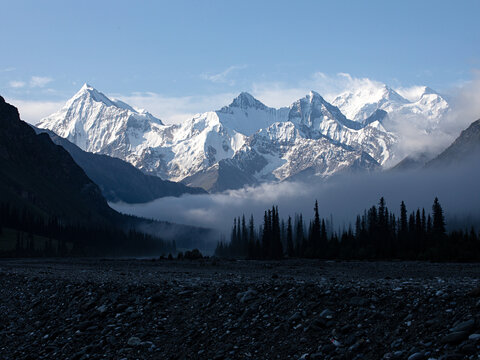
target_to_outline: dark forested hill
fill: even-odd
[[[54,144],[46,133],[37,135],[28,124],[20,120],[18,111],[15,107],[9,104],[0,96],[0,202],[10,203],[20,208],[27,208],[31,211],[49,216],[56,216],[63,221],[80,222],[92,222],[97,223],[110,222],[117,214],[108,205],[97,186],[73,160],[69,153],[59,146]]]
[[[189,187],[183,184],[165,180],[155,176],[145,174],[130,164],[120,159],[105,155],[89,153],[82,150],[78,146],[48,130],[35,128],[36,133],[47,133],[55,144],[59,145],[69,152],[73,159],[100,188],[104,196],[107,200],[112,202],[121,201],[128,203],[139,203],[148,202],[161,197],[172,196],[179,196],[183,194],[202,194],[207,192],[200,188]]]

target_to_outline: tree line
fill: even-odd
[[[437,197],[433,202],[431,214],[419,208],[409,213],[404,202],[400,204],[398,216],[386,206],[383,196],[378,203],[357,216],[354,225],[342,230],[333,231],[333,220],[320,218],[317,200],[313,209],[313,218],[306,224],[302,214],[296,214],[293,219],[289,215],[286,221],[280,219],[277,205],[265,211],[262,225],[256,229],[252,215],[246,222],[245,216],[235,218],[233,224],[229,242],[222,238],[218,243],[215,252],[216,256],[230,258],[263,259],[302,258],[359,260],[368,259],[376,260],[389,259],[446,261],[480,261],[480,235],[472,228],[468,230],[458,230],[447,233],[443,209]]]
[[[177,252],[175,241],[165,241],[158,237],[143,233],[132,228],[127,230],[107,224],[101,225],[97,224],[89,226],[84,224],[76,224],[66,223],[57,217],[41,215],[26,208],[20,209],[8,203],[0,203],[0,237],[5,240],[7,229],[14,233],[15,245],[13,251],[0,247],[0,256],[30,257],[43,256],[137,256]]]

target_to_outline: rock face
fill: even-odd
[[[219,110],[198,114],[181,124],[167,126],[147,112],[136,110],[124,103],[110,99],[90,86],[84,85],[80,91],[58,112],[42,120],[37,127],[48,129],[67,139],[86,151],[104,154],[125,160],[144,172],[174,181],[179,181],[211,191],[224,190],[267,181],[281,181],[305,175],[323,177],[343,171],[370,171],[380,167],[393,157],[393,148],[397,141],[396,135],[384,129],[391,114],[421,114],[433,122],[448,109],[448,105],[440,96],[425,88],[416,102],[410,102],[388,87],[363,92],[338,96],[332,104],[313,91],[287,108],[276,109],[268,107],[247,93],[242,93],[228,105]],[[432,96],[437,100],[426,101]]]
[[[478,298],[466,294],[478,285],[480,270],[475,264],[446,264],[390,262],[327,262],[290,260],[283,262],[236,262],[207,259],[195,261],[107,260],[78,259],[41,261],[12,259],[0,263],[0,310],[4,319],[0,324],[2,359],[6,360],[35,358],[76,359],[106,358],[113,359],[327,359],[476,359],[480,349]]]
[[[475,164],[479,164],[480,146],[480,119],[471,124],[468,128],[461,132],[459,136],[451,145],[435,158],[426,164],[426,167],[432,168],[437,167],[441,167],[454,165],[458,165],[459,163],[471,161]]]
[[[64,221],[75,221],[76,223],[109,221],[118,214],[109,208],[97,185],[90,180],[85,173],[74,161],[67,151],[53,143],[47,134],[36,134],[28,124],[20,120],[18,112],[16,108],[8,104],[0,96],[0,202],[7,202],[19,209],[24,207],[43,215],[56,216]]]

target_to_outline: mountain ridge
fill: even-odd
[[[313,90],[287,107],[276,109],[267,106],[247,92],[242,92],[228,105],[219,110],[198,114],[180,124],[164,125],[159,119],[150,121],[146,115],[132,113],[129,105],[119,105],[108,98],[100,105],[93,104],[94,100],[84,98],[82,104],[87,106],[79,110],[72,98],[62,110],[42,120],[39,127],[51,130],[87,151],[117,157],[130,163],[145,173],[192,185],[197,183],[191,179],[207,178],[210,185],[203,188],[209,191],[218,188],[212,181],[219,171],[232,179],[234,172],[247,183],[258,183],[266,181],[281,181],[293,175],[295,171],[304,171],[300,157],[320,159],[315,152],[338,151],[343,154],[335,163],[334,156],[327,157],[332,161],[329,166],[317,166],[314,172],[320,177],[329,176],[349,166],[341,161],[352,162],[364,152],[378,164],[374,166],[372,161],[361,162],[367,171],[385,163],[394,156],[393,149],[399,139],[385,128],[391,113],[378,107],[367,117],[361,121],[350,120],[337,105],[328,102]],[[268,133],[271,148],[276,146],[275,155],[264,147],[253,149],[259,138]],[[385,86],[382,91],[386,91],[389,97],[400,99],[405,107],[409,102],[391,89]],[[345,145],[357,155],[347,155],[340,145]],[[281,140],[292,135],[295,128],[295,143]],[[310,145],[316,150],[308,152],[308,146],[298,145],[302,142]],[[83,138],[77,135],[77,126]],[[251,168],[247,169],[244,164],[251,164]],[[229,176],[224,169],[231,169]],[[261,138],[264,145],[267,138]],[[125,120],[126,114],[132,118]],[[103,129],[98,125],[103,122]]]
[[[148,175],[143,173],[132,165],[120,159],[111,157],[107,155],[90,153],[82,150],[74,144],[50,131],[50,130],[34,128],[37,133],[47,133],[55,144],[62,146],[72,157],[75,162],[84,170],[88,177],[100,187],[102,193],[106,200],[110,202],[141,203],[149,202],[161,197],[172,196],[176,197],[186,194],[203,194],[207,192],[202,189],[188,187],[182,184],[160,179],[159,177]]]
[[[426,168],[453,166],[469,161],[473,161],[477,164],[480,164],[480,118],[470,124],[467,128],[463,130],[455,140],[447,148],[434,158],[425,164]]]

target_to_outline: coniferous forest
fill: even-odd
[[[398,216],[386,206],[383,196],[377,205],[370,208],[357,216],[354,225],[350,224],[346,230],[334,230],[332,219],[322,219],[319,215],[319,205],[316,201],[313,210],[313,218],[306,223],[302,213],[280,220],[278,207],[274,206],[270,209],[265,211],[262,225],[256,229],[252,215],[248,220],[243,216],[234,219],[229,243],[223,239],[217,244],[215,253],[218,257],[275,260],[285,258],[335,259],[354,260],[389,260],[394,259],[407,260],[452,261],[480,261],[480,235],[473,229],[458,230],[447,233],[444,212],[438,198],[434,200],[431,211],[427,213],[424,208],[408,212],[405,202],[401,202]]]
[[[46,217],[38,214],[25,207],[20,209],[8,203],[0,203],[0,234],[4,239],[10,237],[9,241],[15,244],[8,249],[0,249],[0,257],[7,257],[76,256],[141,256],[176,252],[176,242],[165,241],[157,237],[137,231],[133,228],[127,230],[107,224],[101,225],[101,223],[91,225],[66,223],[54,216]]]

